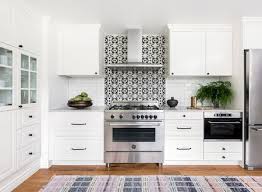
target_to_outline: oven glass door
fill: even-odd
[[[105,131],[105,147],[106,151],[162,151],[164,143],[163,122],[108,122]]]
[[[226,118],[222,119],[218,118],[207,118],[205,119],[204,130],[204,139],[242,139],[242,121],[238,118]]]

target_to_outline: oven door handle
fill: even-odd
[[[108,125],[113,126],[159,126],[162,124],[158,123],[154,123],[150,122],[152,123],[142,122],[136,122],[134,123],[111,123]]]
[[[208,123],[213,124],[238,124],[242,123],[238,121],[232,122],[224,122],[220,121],[222,122],[217,121],[219,122],[212,121],[208,121]]]

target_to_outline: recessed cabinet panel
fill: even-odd
[[[206,35],[206,71],[209,75],[218,76],[228,76],[232,75],[232,32],[207,32]]]
[[[203,64],[205,61],[205,33],[203,32],[171,32],[170,39],[170,71],[171,75],[175,75],[182,76],[186,75],[189,76],[195,76],[204,75],[205,71],[205,67]]]

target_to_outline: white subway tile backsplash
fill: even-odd
[[[84,91],[85,92],[89,93],[88,94],[91,98],[93,102],[93,105],[98,106],[103,106],[104,104],[104,78],[73,78],[69,80],[69,91],[68,95],[70,99],[71,98],[79,94]]]

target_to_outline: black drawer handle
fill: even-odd
[[[21,108],[24,106],[20,105],[17,107]]]
[[[82,151],[87,149],[85,148],[71,148],[71,150],[76,151]]]
[[[30,118],[33,118],[33,116],[31,115],[27,116]]]
[[[32,134],[27,135],[31,137],[34,135]]]
[[[32,155],[33,155],[33,152],[30,152],[27,154]]]
[[[177,148],[177,150],[191,150],[193,148]]]
[[[19,48],[23,48],[23,45],[18,45]]]
[[[226,157],[224,156],[221,157],[224,159],[226,159]]]
[[[225,151],[227,149],[223,147],[222,150]]]
[[[186,115],[183,115],[183,117],[186,117]]]
[[[182,130],[189,130],[193,128],[191,127],[177,127],[177,129]]]
[[[71,125],[78,126],[82,125],[86,125],[86,123],[71,123]]]

